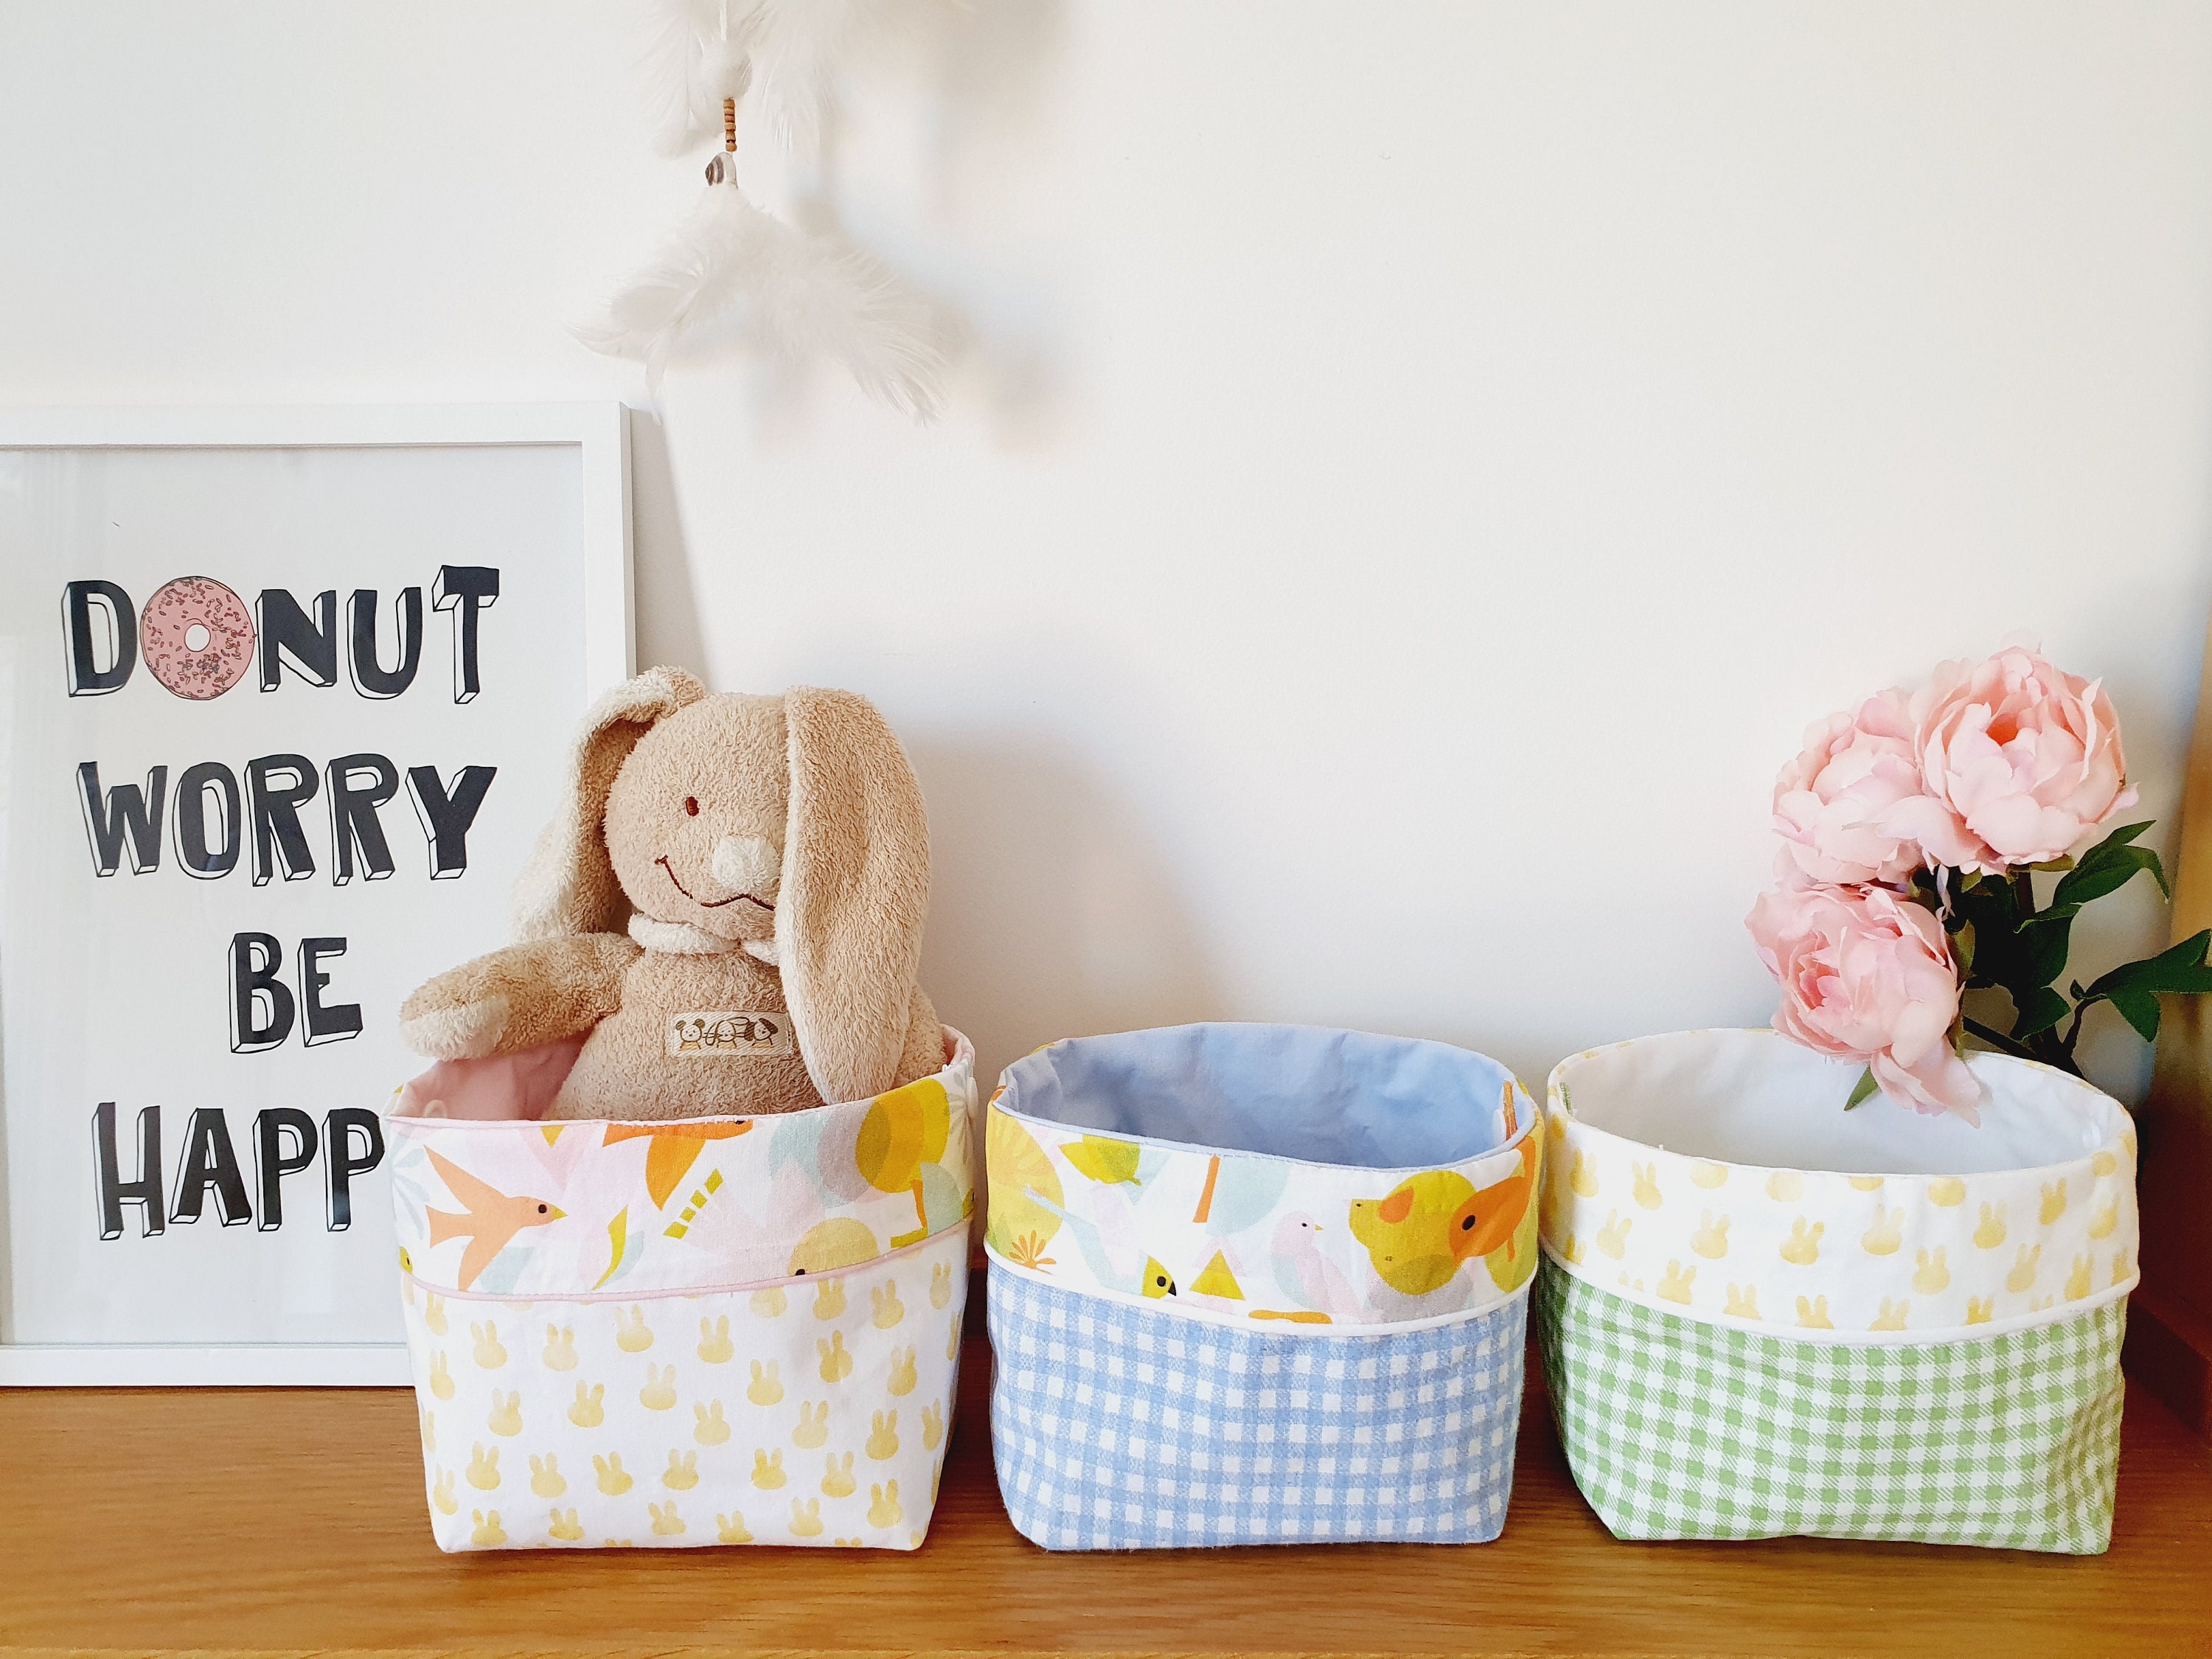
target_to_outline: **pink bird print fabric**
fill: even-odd
[[[872,1099],[764,1117],[639,1122],[446,1117],[416,1084],[402,1090],[388,1122],[398,1236],[406,1269],[420,1282],[439,1291],[493,1296],[637,1295],[751,1285],[853,1267],[963,1226],[974,1206],[974,1051],[965,1037],[949,1031],[947,1064],[938,1074]]]

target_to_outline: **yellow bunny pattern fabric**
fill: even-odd
[[[954,1407],[972,1210],[972,1049],[948,1031],[954,1053],[943,1073],[876,1099],[763,1118],[648,1123],[392,1120],[404,1309],[434,1537],[443,1550],[769,1544],[918,1548],[928,1525]]]
[[[1771,1164],[1718,1155],[1717,1140],[1685,1152],[1587,1121],[1573,1107],[1577,1088],[1609,1089],[1608,1064],[1645,1063],[1652,1050],[1748,1036],[1754,1053],[1783,1041],[1757,1034],[1715,1032],[1642,1040],[1564,1061],[1554,1080],[1541,1207],[1544,1249],[1565,1272],[1617,1296],[1677,1316],[1787,1328],[1808,1338],[1864,1344],[1923,1342],[1948,1334],[1990,1336],[2086,1312],[2125,1297],[2136,1282],[2136,1133],[2118,1105],[2081,1079],[1995,1056],[1977,1056],[1977,1066],[2002,1073],[2005,1094],[1984,1131],[1918,1121],[1893,1125],[1892,1171],[1968,1135],[1966,1152],[1997,1152],[2019,1091],[2031,1086],[2047,1097],[2050,1114],[2073,1116],[2063,1141],[2042,1140],[2032,1167],[1856,1174]],[[1680,1123],[1665,1137],[1681,1144],[1697,1127]],[[1909,1116],[1880,1103],[1861,1109]],[[1884,1168],[1878,1147],[1863,1162]]]
[[[833,1276],[800,1278],[751,1291],[640,1300],[485,1300],[444,1295],[410,1277],[405,1283],[406,1322],[418,1401],[433,1532],[441,1549],[764,1544],[918,1547],[928,1522],[953,1407],[964,1289],[966,1232],[957,1228],[893,1259]]]
[[[1745,1538],[1799,1534],[2095,1553],[2109,1543],[2116,1491],[2126,1296],[2136,1281],[2136,1136],[2124,1109],[2081,1079],[2031,1062],[1978,1053],[1967,1062],[1987,1091],[1980,1125],[1920,1117],[1880,1097],[1845,1109],[1857,1071],[1762,1031],[1700,1031],[1646,1038],[1571,1057],[1552,1073],[1535,1324],[1559,1438],[1577,1484],[1607,1527],[1624,1539]],[[1721,1455],[1703,1455],[1713,1425],[1729,1425]]]

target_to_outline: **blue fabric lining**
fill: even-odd
[[[1377,1169],[1400,1169],[1455,1164],[1503,1145],[1500,1100],[1510,1074],[1484,1056],[1443,1043],[1314,1027],[1226,1023],[1202,1024],[1063,1041],[1018,1061],[1005,1073],[1005,1109],[1072,1127],[1310,1162]]]

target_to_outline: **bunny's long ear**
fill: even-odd
[[[872,706],[854,693],[796,687],[785,696],[790,775],[789,809],[776,920],[776,941],[783,990],[808,1075],[825,1102],[863,1100],[890,1089],[896,1079],[916,983],[928,894],[928,847],[925,810],[918,782],[894,734]]]
[[[518,941],[584,933],[619,932],[627,925],[630,907],[615,876],[604,839],[604,820],[610,789],[621,766],[647,727],[706,695],[703,687],[683,669],[656,666],[603,695],[588,714],[572,750],[558,807],[543,830],[513,892],[513,925]]]

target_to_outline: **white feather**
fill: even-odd
[[[707,47],[721,37],[722,0],[643,0],[640,7],[647,43],[639,65],[655,123],[655,149],[664,155],[681,155],[720,131],[721,113],[720,100],[706,97],[703,72]],[[748,9],[751,0],[736,0],[740,9]]]
[[[744,86],[731,91],[732,60],[742,56],[751,60],[751,93],[780,143],[805,155],[816,150],[837,67],[892,24],[918,21],[923,0],[643,0],[648,42],[642,65],[655,115],[657,149],[678,155],[722,134],[722,100],[744,94]]]
[[[576,330],[578,338],[595,350],[643,361],[656,380],[667,361],[730,330],[773,351],[799,360],[832,360],[842,364],[866,392],[921,421],[934,418],[943,366],[922,307],[887,272],[851,246],[804,233],[753,207],[733,185],[709,185],[697,206],[617,293],[604,319]]]
[[[913,21],[916,0],[750,0],[746,40],[757,76],[757,97],[779,140],[796,154],[810,155],[818,148],[823,115],[830,100],[837,68],[891,23]]]

